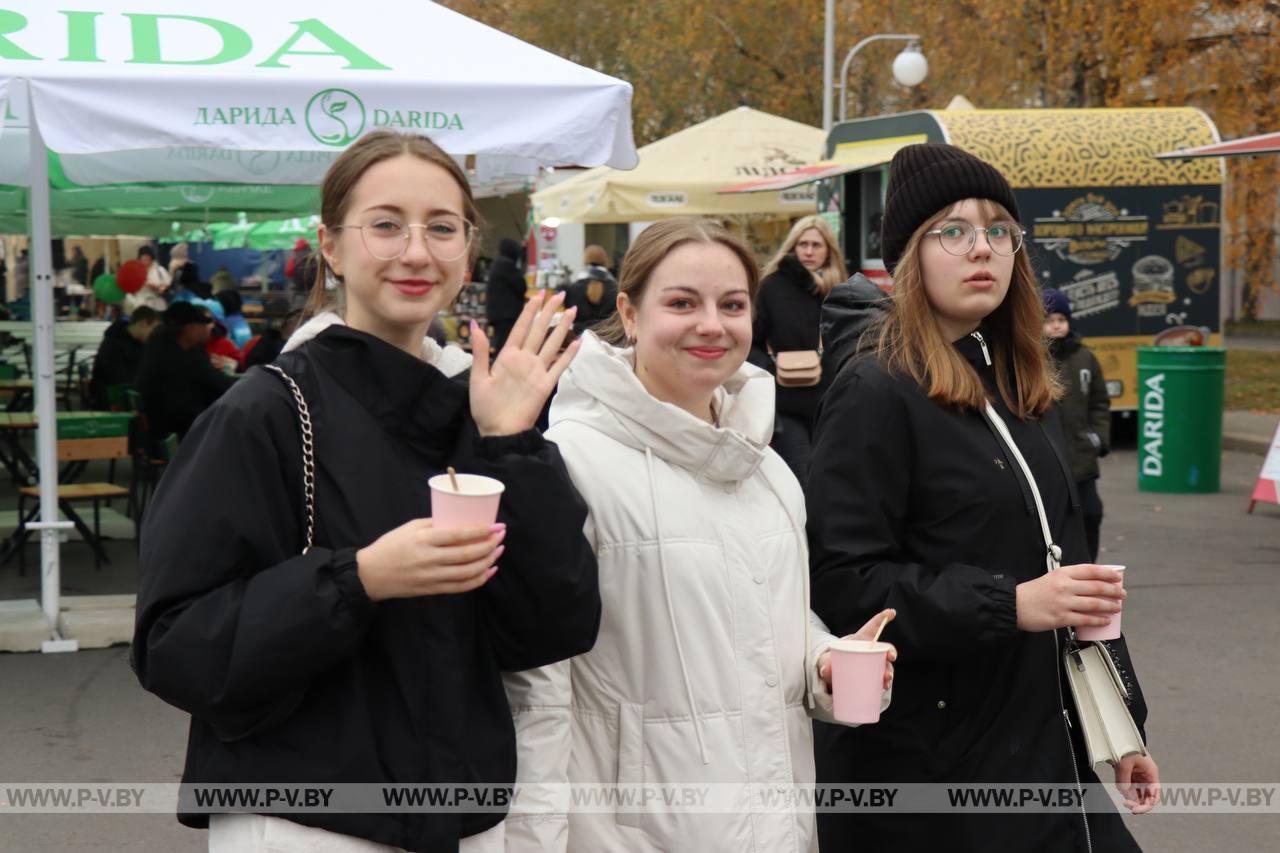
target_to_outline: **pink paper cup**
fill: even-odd
[[[488,527],[496,522],[500,499],[505,487],[501,481],[480,475],[456,474],[459,490],[454,491],[449,475],[443,474],[430,478],[432,520],[435,527],[445,528],[475,526]]]
[[[843,639],[832,642],[828,647],[831,653],[831,675],[834,710],[834,717],[841,722],[854,723],[873,723],[879,721],[883,689],[884,673],[890,646],[884,643]]]
[[[1101,627],[1083,626],[1076,628],[1076,638],[1082,640],[1112,640],[1119,639],[1121,635],[1122,612],[1110,615],[1110,624]],[[1099,564],[1101,567],[1118,571],[1121,575],[1121,585],[1123,588],[1123,582],[1126,565],[1107,565]]]

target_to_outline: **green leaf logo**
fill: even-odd
[[[335,147],[345,147],[359,137],[365,126],[366,112],[362,101],[353,93],[346,89],[325,89],[312,96],[307,105],[305,116],[308,130],[319,143]]]

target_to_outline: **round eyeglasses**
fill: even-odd
[[[423,229],[428,250],[435,259],[442,262],[454,262],[468,253],[475,229],[472,223],[459,216],[447,214],[434,217],[425,223],[407,223],[395,217],[383,215],[374,216],[358,223],[335,226],[340,229],[354,229],[359,231],[366,250],[376,259],[386,261],[398,259],[409,249],[413,228]]]
[[[978,231],[983,232],[988,245],[994,253],[1004,256],[1012,256],[1021,248],[1023,241],[1023,231],[1015,223],[1007,221],[994,222],[985,227],[975,226],[965,220],[954,220],[943,223],[939,228],[924,232],[929,235],[935,235],[944,251],[954,256],[962,256],[971,251],[976,244]]]

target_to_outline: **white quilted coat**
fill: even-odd
[[[717,393],[718,428],[649,395],[633,373],[633,351],[611,347],[589,334],[552,402],[550,438],[556,442],[590,511],[586,532],[598,556],[603,618],[593,651],[550,667],[508,675],[507,686],[518,734],[518,786],[536,796],[536,783],[752,783],[764,786],[812,782],[815,774],[809,713],[829,720],[830,699],[816,675],[815,658],[832,638],[809,609],[804,494],[784,462],[766,446],[774,424],[774,382],[767,372],[745,364]],[[656,807],[640,813],[513,815],[507,819],[506,850],[510,851],[712,851],[802,853],[817,847],[813,814],[764,813],[744,794],[733,814],[678,813]]]

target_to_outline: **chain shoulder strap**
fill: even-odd
[[[301,436],[305,502],[306,510],[306,525],[305,544],[302,554],[308,553],[313,543],[315,515],[315,473],[312,423],[308,405],[297,383],[281,368],[275,365],[263,365],[266,369],[276,374],[286,383],[294,398],[296,405]]]

